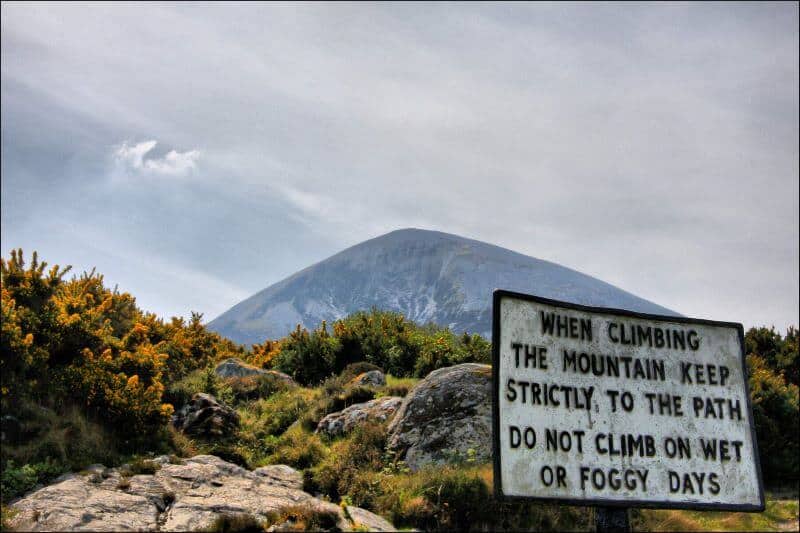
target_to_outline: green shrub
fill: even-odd
[[[218,377],[214,371],[214,367],[195,370],[170,386],[166,391],[164,395],[164,400],[177,408],[179,408],[187,404],[196,393],[205,393],[213,395],[220,402],[227,405],[232,405],[236,399],[232,387],[224,380]]]
[[[800,443],[797,438],[800,433],[798,386],[785,381],[781,375],[770,369],[766,361],[758,355],[749,355],[747,359],[750,377],[749,382],[755,428],[758,440],[760,461],[765,484],[769,486],[778,486],[789,484],[796,486],[800,475]]]
[[[336,338],[329,335],[324,321],[321,326],[311,332],[298,326],[282,343],[280,352],[274,359],[274,368],[289,375],[299,383],[306,385],[319,383],[331,375],[336,373],[336,354],[340,348],[339,342]]]
[[[31,464],[27,464],[17,467],[13,461],[8,461],[2,471],[0,478],[2,501],[6,502],[29,491],[39,484],[43,484],[48,482],[66,471],[65,467],[58,463],[48,460],[42,462]]]

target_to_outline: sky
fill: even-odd
[[[784,328],[799,322],[798,3],[522,4],[53,4],[2,3],[2,255],[18,247],[79,272],[96,267],[108,285],[133,293],[141,307],[165,317],[199,311],[209,320],[251,294],[349,246],[401,227],[434,229],[484,241],[573,268],[689,316]]]

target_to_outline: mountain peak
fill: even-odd
[[[416,228],[402,228],[352,246],[265,289],[238,304],[208,324],[210,328],[240,343],[248,344],[285,336],[298,324],[312,329],[325,320],[329,322],[360,310],[368,310],[373,307],[399,312],[419,323],[433,322],[459,332],[466,331],[489,336],[491,331],[491,302],[493,289],[502,288],[582,304],[626,309],[649,313],[675,315],[672,311],[589,276],[565,267],[483,242],[443,232]]]

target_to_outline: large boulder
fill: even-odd
[[[386,379],[384,373],[379,370],[370,370],[372,371],[365,372],[358,375],[351,380],[349,384],[351,386],[374,387],[380,387],[386,385]]]
[[[404,399],[388,430],[388,449],[395,452],[398,458],[403,459],[411,470],[417,470],[425,464],[434,463],[440,464],[453,459],[462,459],[472,456],[478,461],[491,459],[492,421],[491,416],[492,368],[488,365],[467,363],[433,371],[413,388]]]
[[[218,364],[215,368],[216,375],[222,378],[242,378],[254,376],[269,376],[273,378],[277,381],[289,386],[295,386],[296,382],[288,375],[278,371],[259,368],[248,364],[237,358],[228,358]]]
[[[273,481],[272,475],[259,475],[214,456],[200,455],[177,464],[172,464],[166,456],[154,460],[161,467],[152,475],[123,476],[125,469],[98,469],[85,475],[69,474],[51,485],[31,493],[11,504],[8,522],[11,529],[30,531],[72,531],[83,530],[106,531],[192,531],[209,530],[220,516],[249,516],[262,523],[272,519],[286,509],[306,509],[332,513],[337,519],[336,527],[346,531],[355,530],[394,531],[392,524],[372,513],[356,507],[344,508],[316,498],[296,487]],[[289,474],[285,466],[281,475]]]
[[[316,432],[326,434],[333,437],[345,434],[359,425],[373,421],[386,421],[396,412],[402,402],[402,397],[381,397],[367,402],[352,405],[341,411],[329,414],[322,419],[318,424]]]
[[[238,414],[232,409],[218,402],[214,396],[204,393],[196,393],[188,404],[181,408],[172,418],[173,426],[190,436],[209,438],[217,438],[229,436],[237,429],[239,422]]]

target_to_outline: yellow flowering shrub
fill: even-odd
[[[93,270],[68,280],[62,279],[69,269],[51,268],[49,272],[34,252],[30,266],[26,265],[21,250],[13,250],[10,259],[1,261],[0,287],[2,291],[2,339],[0,345],[1,392],[4,408],[28,399],[62,406],[76,405],[126,441],[138,436],[152,435],[166,424],[175,407],[163,401],[165,386],[194,370],[206,367],[223,358],[242,354],[244,349],[206,329],[202,322],[202,315],[194,312],[189,322],[179,317],[166,322],[151,313],[142,312],[131,295],[104,287],[104,278]]]

